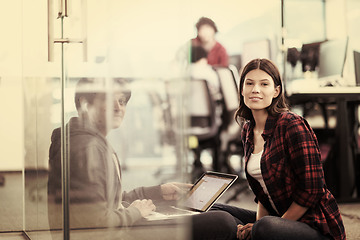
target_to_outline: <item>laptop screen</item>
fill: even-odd
[[[205,212],[211,208],[211,207],[221,196],[233,183],[237,179],[237,175],[228,174],[213,172],[205,172],[200,179],[198,179],[189,192],[184,200],[181,204],[181,206],[185,207],[192,210],[201,212]]]

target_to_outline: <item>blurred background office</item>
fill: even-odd
[[[221,201],[233,203],[240,200],[237,196],[248,189],[242,173],[242,149],[238,138],[240,129],[231,118],[237,105],[236,84],[242,67],[253,58],[269,58],[279,66],[284,79],[286,93],[292,110],[306,117],[316,133],[321,147],[325,173],[329,187],[340,202],[358,202],[360,195],[359,123],[360,81],[360,33],[358,29],[360,22],[360,0],[233,0],[215,1],[203,0],[103,1],[89,0],[7,1],[1,0],[0,22],[2,37],[0,48],[0,108],[2,112],[0,120],[0,238],[20,233],[30,239],[48,239],[49,225],[47,221],[47,192],[48,154],[52,129],[63,125],[76,113],[73,98],[75,84],[82,77],[126,78],[130,81],[133,94],[122,126],[109,134],[108,138],[117,152],[123,169],[123,184],[126,190],[139,186],[159,184],[165,181],[177,180],[191,182],[197,163],[201,163],[200,170],[214,170],[239,174],[240,180],[232,192]],[[210,88],[200,79],[192,79],[188,70],[189,58],[179,65],[177,54],[183,48],[191,54],[189,41],[197,36],[196,24],[201,17],[211,18],[217,26],[216,40],[225,48],[228,55],[229,66],[213,67],[219,78],[222,94],[221,98],[215,99],[206,91]],[[64,226],[58,230],[59,239],[90,237],[86,230],[71,230],[66,227],[66,210],[71,205],[65,197],[61,203],[65,210],[59,214]],[[215,103],[221,107],[221,122],[214,124]],[[64,173],[63,186],[65,192],[69,180]],[[68,171],[65,157],[63,171]]]

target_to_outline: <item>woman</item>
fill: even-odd
[[[261,239],[284,239],[288,240],[297,239],[332,239],[341,240],[346,239],[345,231],[337,204],[333,196],[327,188],[325,182],[317,139],[313,131],[305,119],[289,111],[285,101],[280,75],[276,66],[270,61],[266,59],[254,59],[245,66],[241,75],[239,90],[240,105],[235,115],[238,124],[243,125],[242,138],[245,154],[245,169],[248,182],[256,197],[257,207],[257,212],[247,210],[228,207],[228,211],[236,218],[239,224],[237,233],[238,239],[250,239],[254,240]]]

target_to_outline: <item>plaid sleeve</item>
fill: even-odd
[[[314,133],[306,120],[300,117],[296,117],[287,125],[286,136],[285,136],[290,158],[290,164],[295,176],[295,184],[296,188],[293,194],[293,200],[302,206],[308,207],[312,207],[317,204],[324,192],[323,185],[324,185],[323,178],[323,171],[318,143]]]

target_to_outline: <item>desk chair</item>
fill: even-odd
[[[192,79],[189,84],[189,93],[187,105],[188,107],[188,118],[190,121],[188,128],[184,128],[188,137],[196,137],[198,143],[193,146],[189,146],[194,153],[194,160],[192,174],[193,180],[197,179],[205,171],[203,168],[200,157],[203,150],[210,149],[212,154],[213,164],[213,170],[217,170],[218,166],[217,165],[219,157],[219,149],[220,141],[218,133],[219,127],[216,121],[216,107],[215,102],[210,92],[207,81],[203,79]]]
[[[237,154],[242,153],[242,146],[240,140],[241,129],[234,119],[234,115],[237,109],[239,104],[238,93],[238,89],[235,78],[232,71],[228,68],[223,67],[214,68],[219,77],[222,98],[222,122],[220,130],[221,147],[220,148],[222,160],[221,165],[231,172],[233,171],[230,166],[228,161],[231,154]]]
[[[187,82],[183,80],[177,80],[165,82],[165,86],[168,102],[170,117],[167,118],[171,120],[171,132],[170,134],[175,136],[174,138],[181,142],[183,137],[190,139],[192,143],[188,146],[194,154],[194,161],[192,165],[191,177],[194,182],[204,171],[200,158],[202,151],[206,149],[211,149],[214,165],[217,161],[219,152],[219,140],[218,133],[219,127],[216,122],[215,109],[215,103],[209,89],[207,81],[203,79],[192,79]],[[181,147],[176,149],[177,161],[180,168],[182,158]],[[175,145],[179,143],[175,141]]]
[[[221,171],[226,171],[230,173],[234,173],[240,175],[237,181],[238,185],[234,195],[227,202],[236,198],[236,196],[245,190],[248,189],[248,185],[247,181],[244,177],[244,169],[242,169],[243,163],[242,161],[243,157],[243,147],[241,141],[241,127],[235,122],[234,116],[239,104],[238,92],[237,75],[235,74],[239,74],[230,68],[218,67],[215,70],[219,76],[221,91],[223,98],[222,124],[220,130],[220,140],[221,144],[220,153],[220,163],[222,167]],[[230,157],[233,155],[238,155],[241,157],[240,170],[238,172],[234,170],[230,163]]]

